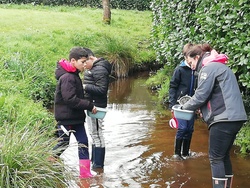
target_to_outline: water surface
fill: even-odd
[[[104,171],[99,172],[97,176],[91,179],[82,181],[85,187],[99,188],[103,187],[108,188],[125,188],[123,187],[135,188],[212,188],[211,178],[211,174],[207,151],[208,149],[208,131],[206,125],[200,121],[196,121],[191,148],[196,153],[195,157],[179,162],[170,160],[174,150],[174,141],[176,130],[171,128],[168,124],[170,117],[170,112],[167,110],[162,110],[153,99],[153,94],[146,88],[145,83],[147,77],[141,76],[137,76],[130,78],[121,80],[111,83],[109,93],[109,97],[108,112],[104,120],[105,127],[106,155]],[[244,158],[238,155],[237,156],[238,148],[234,147],[232,151],[232,160],[235,177],[233,187],[244,188],[250,187],[250,158]]]

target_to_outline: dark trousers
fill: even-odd
[[[209,157],[212,174],[212,177],[219,178],[223,178],[226,176],[224,175],[229,175],[233,174],[232,170],[232,166],[230,158],[230,151],[234,142],[236,135],[241,128],[243,124],[243,122],[220,122],[213,125],[212,125],[209,131]]]
[[[79,145],[79,159],[89,159],[88,144],[88,140],[84,125],[85,124],[78,124],[76,125],[64,125],[64,126],[68,131],[71,130],[74,134]],[[57,131],[58,136],[60,139],[58,143],[53,149],[58,151],[57,155],[60,156],[63,151],[65,150],[69,143],[69,136],[68,136],[62,131],[60,127],[62,125],[58,125],[58,133]]]
[[[184,139],[191,140],[193,131],[194,131],[194,118],[190,120],[189,121],[180,119],[177,119],[178,123],[178,129],[176,133],[176,139]]]

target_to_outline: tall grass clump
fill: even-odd
[[[119,78],[123,78],[128,76],[129,71],[133,63],[134,63],[133,48],[130,44],[129,40],[118,38],[108,36],[104,36],[103,40],[98,42],[100,42],[100,48],[96,51],[99,55],[104,57],[110,61],[112,63],[113,67],[114,74]]]
[[[0,127],[0,137],[1,141],[0,148],[0,171],[1,169],[0,187],[5,188],[11,188],[30,187],[37,188],[44,187],[51,188],[55,187],[60,188],[67,187],[67,183],[66,179],[68,178],[72,179],[69,174],[65,174],[63,164],[59,161],[55,164],[53,164],[47,160],[50,155],[52,155],[51,149],[55,143],[52,139],[48,139],[48,133],[46,129],[40,129],[40,124],[34,124],[31,131],[25,127],[21,128],[17,128],[15,124],[10,125],[6,123]]]

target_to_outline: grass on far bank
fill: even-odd
[[[75,46],[85,46],[91,48],[97,56],[101,54],[101,50],[105,48],[105,38],[109,37],[114,39],[123,44],[128,46],[131,51],[132,55],[136,62],[148,62],[154,59],[155,55],[150,45],[151,15],[151,11],[145,11],[111,10],[112,14],[111,25],[107,25],[102,22],[102,18],[103,10],[101,9],[74,7],[65,7],[61,6],[55,7],[42,6],[24,5],[0,5],[1,16],[0,25],[0,37],[1,43],[0,50],[0,54],[2,61],[8,59],[16,53],[21,53],[23,57],[32,63],[40,63],[53,68],[47,70],[52,72],[56,61],[61,58],[67,58],[69,49]],[[109,57],[104,57],[108,59]]]
[[[7,80],[19,81],[13,74],[20,74],[24,83],[22,89],[27,96],[36,101],[46,101],[46,106],[51,104],[54,94],[54,89],[50,90],[55,87],[54,71],[58,60],[62,58],[68,58],[69,50],[74,46],[84,46],[92,49],[97,57],[103,57],[110,61],[115,63],[119,62],[126,67],[131,66],[131,63],[153,62],[155,58],[154,50],[150,47],[151,11],[119,10],[115,9],[110,11],[112,12],[111,25],[107,25],[102,22],[103,10],[101,9],[74,7],[59,6],[55,7],[26,5],[0,5],[1,18],[0,21],[0,66],[5,67],[0,73],[4,72],[4,78]],[[12,89],[18,90],[17,84],[13,83],[9,90],[11,92]],[[127,74],[120,71],[123,76]]]

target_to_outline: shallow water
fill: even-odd
[[[157,106],[153,99],[153,94],[146,88],[145,83],[147,77],[139,76],[121,80],[111,83],[110,87],[109,96],[108,112],[105,118],[105,128],[104,132],[106,144],[106,155],[104,171],[99,173],[93,178],[86,180],[82,180],[83,185],[80,187],[102,188],[100,187],[111,188],[124,188],[122,187],[136,188],[212,188],[211,178],[211,174],[207,151],[208,147],[208,131],[206,125],[197,119],[195,125],[195,129],[191,146],[191,150],[195,152],[195,156],[184,161],[178,162],[171,160],[174,148],[174,139],[176,130],[171,128],[168,124],[170,117],[170,111],[164,110]],[[239,148],[234,147],[232,151],[232,160],[235,177],[233,183],[233,187],[244,188],[250,187],[250,158],[244,158],[236,154]]]

